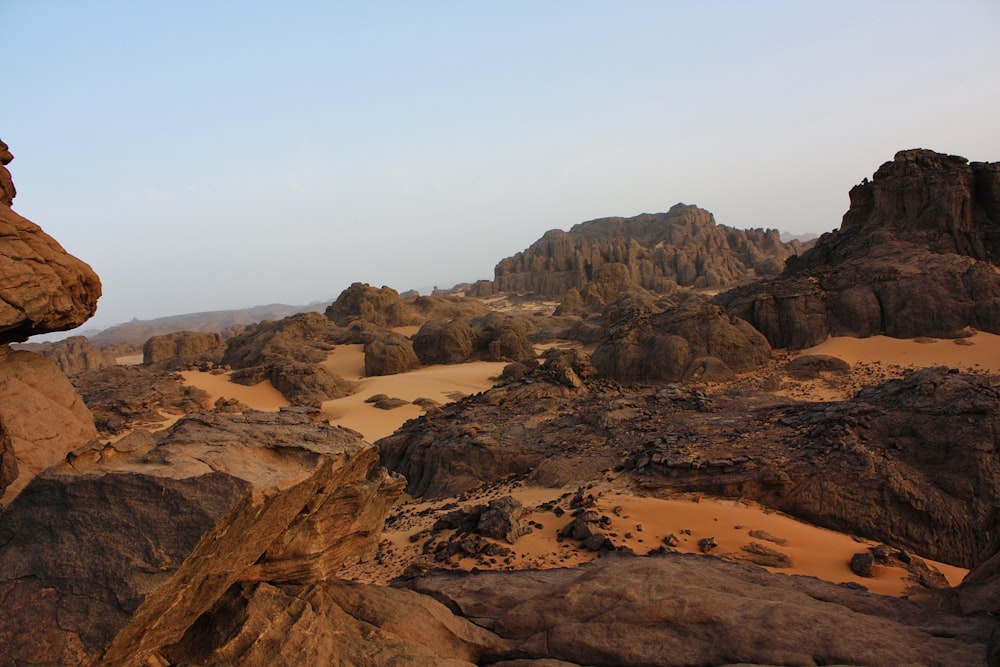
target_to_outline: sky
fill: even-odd
[[[16,158],[9,166],[18,194],[13,207],[98,271],[105,291],[89,330],[131,320],[273,303],[301,304],[332,299],[354,281],[418,290],[493,277],[495,263],[527,247],[545,232],[600,217],[662,212],[680,201],[710,210],[721,225],[817,234],[837,228],[848,207],[848,191],[901,149],[924,147],[981,161],[1000,161],[1000,3],[996,0],[908,1],[638,1],[540,0],[382,1],[0,0],[4,63],[0,134]]]

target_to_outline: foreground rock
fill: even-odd
[[[923,336],[955,338],[968,334],[970,327],[1000,334],[1000,197],[1000,163],[969,163],[966,159],[918,149],[901,151],[877,170],[872,179],[856,186],[850,192],[851,204],[839,230],[822,236],[813,248],[789,264],[780,277],[732,290],[717,299],[730,312],[752,323],[777,348],[801,349],[822,342],[828,335],[864,337],[879,334],[902,338]]]
[[[97,437],[93,416],[72,385],[52,360],[30,352],[15,350],[6,345],[0,345],[0,505],[6,506],[40,472],[64,459],[67,453]]]
[[[31,335],[72,329],[82,324],[94,314],[101,291],[100,280],[90,266],[68,253],[37,225],[11,210],[12,201],[16,193],[7,166],[13,158],[6,144],[0,141],[0,343],[25,341]]]
[[[385,514],[402,485],[378,466],[376,450],[345,430],[316,424],[303,413],[248,413],[241,415],[196,414],[183,420],[157,439],[142,431],[113,444],[85,449],[35,479],[0,516],[0,632],[6,658],[16,664],[77,664],[90,661],[118,665],[161,664],[160,649],[180,641],[198,617],[216,604],[234,584],[256,582],[304,585],[331,577],[342,565],[372,556]]]
[[[872,595],[811,578],[774,575],[763,570],[702,557],[673,555],[643,558],[603,558],[578,568],[527,572],[431,573],[408,584],[515,645],[504,657],[532,660],[559,660],[572,665],[594,665],[793,664],[797,665],[842,664],[894,667],[901,664],[943,665],[982,665],[994,623],[986,617],[964,617],[900,599]]]

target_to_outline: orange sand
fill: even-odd
[[[364,354],[362,345],[341,345],[334,349],[323,363],[326,368],[346,379],[358,382],[361,386],[358,392],[348,397],[325,402],[322,407],[324,413],[330,417],[332,422],[359,431],[371,442],[391,434],[406,421],[423,414],[423,408],[412,404],[386,411],[364,402],[367,398],[379,394],[410,401],[420,398],[428,398],[443,404],[466,395],[483,391],[493,386],[492,378],[498,376],[506,364],[502,362],[473,362],[464,364],[427,366],[405,373],[386,376],[364,377]]]
[[[868,338],[833,337],[814,347],[800,352],[796,356],[810,354],[824,354],[838,357],[852,364],[860,363],[876,363],[906,367],[922,368],[943,365],[969,371],[981,371],[1000,373],[1000,335],[979,332],[965,339],[897,339],[884,336],[875,336]]]
[[[209,405],[213,404],[219,398],[235,399],[256,410],[269,411],[276,411],[290,404],[267,380],[252,386],[247,386],[234,383],[229,380],[230,373],[220,374],[191,370],[181,372],[185,384],[199,388],[209,393]]]
[[[635,496],[606,486],[590,490],[598,501],[593,510],[612,520],[606,531],[615,546],[627,546],[641,556],[662,546],[664,537],[673,534],[680,540],[673,550],[683,553],[699,553],[698,541],[713,536],[719,544],[710,555],[730,560],[740,556],[742,547],[754,541],[790,557],[791,568],[768,568],[773,572],[811,576],[836,583],[855,582],[878,594],[903,595],[916,583],[907,579],[910,575],[902,568],[875,566],[872,578],[857,577],[848,566],[851,556],[877,544],[814,526],[751,503],[711,498],[689,499],[661,499]],[[486,565],[468,557],[452,563],[435,563],[437,567],[507,569],[572,567],[595,558],[596,554],[581,548],[575,540],[557,540],[557,532],[572,521],[568,500],[577,488],[549,489],[518,484],[473,498],[462,506],[486,503],[490,497],[511,494],[530,510],[521,521],[537,523],[532,532],[518,539],[514,545],[500,543],[514,552],[513,556],[492,558]],[[367,563],[348,569],[341,577],[382,584],[401,574],[407,565],[420,557],[423,542],[428,538],[420,533],[432,526],[438,515],[426,511],[455,500],[448,499],[435,502],[401,501],[393,511],[404,518],[391,523],[383,534],[382,550],[386,557],[382,564]],[[939,570],[953,586],[960,582],[968,571],[925,559],[926,564]],[[540,504],[558,499],[566,513],[560,518],[551,511],[537,509]],[[785,541],[785,545],[749,536],[750,530],[760,530]]]
[[[358,382],[361,386],[356,393],[344,398],[323,402],[322,412],[334,423],[360,432],[371,443],[394,432],[406,421],[424,413],[423,407],[411,404],[389,410],[380,410],[364,400],[379,393],[409,401],[419,398],[428,398],[443,404],[493,387],[492,377],[498,376],[506,364],[502,362],[474,362],[465,364],[428,366],[406,373],[388,376],[364,377],[364,354],[362,345],[342,345],[336,347],[322,364],[331,371],[346,379]],[[235,398],[254,410],[275,411],[290,404],[268,381],[249,387],[229,382],[229,374],[214,374],[198,371],[184,371],[182,375],[186,384],[200,388],[209,394],[209,405],[220,397]],[[408,328],[400,328],[404,335]]]

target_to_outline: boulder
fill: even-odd
[[[419,367],[421,362],[415,353],[413,343],[404,335],[389,331],[377,339],[367,343],[364,347],[365,375],[370,377],[403,373]]]
[[[345,327],[356,321],[368,322],[379,327],[395,327],[419,324],[414,313],[407,308],[397,291],[389,287],[374,288],[365,283],[354,283],[344,290],[325,312],[326,317],[338,325]]]
[[[597,347],[591,356],[591,362],[600,376],[627,382],[661,380],[673,382],[698,376],[702,380],[726,379],[734,373],[745,372],[761,367],[770,360],[770,348],[765,337],[744,321],[727,314],[719,307],[697,298],[691,298],[677,306],[655,314],[645,307],[617,307],[609,310],[608,338]]]
[[[215,361],[220,361],[226,344],[221,335],[217,333],[186,331],[180,331],[164,335],[151,337],[143,344],[143,364],[147,365],[175,359],[194,359],[199,358],[206,353],[217,352]]]
[[[7,165],[13,158],[5,144],[0,141],[0,344],[23,341],[32,335],[71,329],[83,324],[94,314],[101,291],[100,280],[90,266],[68,253],[37,225],[10,209],[15,192]]]
[[[443,322],[438,320],[429,320],[421,326],[420,330],[412,337],[413,350],[423,365],[465,363],[473,358],[476,339],[475,333],[469,325],[462,321]]]
[[[30,481],[45,469],[63,460],[68,452],[80,447],[97,437],[93,416],[72,385],[52,360],[30,352],[10,349],[6,344],[0,347],[0,505],[7,506]]]
[[[160,650],[181,641],[198,618],[211,609],[234,587],[263,581],[279,585],[308,585],[331,577],[342,567],[373,556],[386,512],[402,488],[402,480],[377,467],[377,450],[348,431],[315,423],[307,414],[288,412],[233,415],[204,413],[188,416],[156,439],[141,432],[116,442],[83,449],[33,480],[0,517],[0,593],[6,602],[0,610],[0,641],[7,659],[16,664],[165,664]]]

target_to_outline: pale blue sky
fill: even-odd
[[[679,201],[707,208],[721,224],[819,233],[837,227],[848,204],[847,190],[903,148],[926,147],[982,161],[1000,161],[1000,1],[921,2],[590,2],[586,1],[336,2],[0,0],[4,61],[0,137],[12,147],[17,211],[36,222],[100,273],[106,291],[90,327],[194,311],[330,299],[355,280],[404,290],[491,277],[496,261],[525,248],[545,232],[598,217],[664,211]]]

